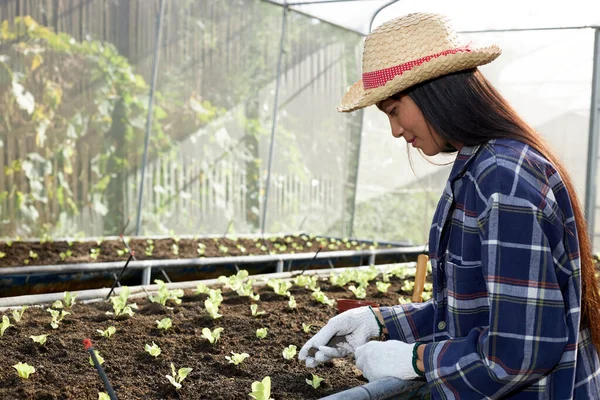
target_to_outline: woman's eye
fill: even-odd
[[[390,116],[395,116],[396,114],[396,109],[395,107],[391,109],[389,113]]]

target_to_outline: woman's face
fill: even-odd
[[[418,106],[406,95],[402,95],[397,99],[389,98],[377,104],[380,110],[386,114],[390,122],[392,135],[397,138],[402,136],[407,142],[407,144],[419,149],[427,156],[433,156],[440,153],[445,144],[445,140],[440,137],[435,131],[428,126],[424,117]],[[452,143],[459,151],[462,146]]]

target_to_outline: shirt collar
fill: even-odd
[[[481,147],[481,145],[477,145],[469,146],[465,145],[459,152],[455,160],[448,180],[452,181],[460,175],[462,175],[468,166],[475,157],[475,155]],[[491,140],[490,143],[494,141],[495,140]]]

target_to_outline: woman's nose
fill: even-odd
[[[393,137],[398,138],[404,133],[404,129],[400,126],[397,124],[392,123],[391,125],[391,129]]]

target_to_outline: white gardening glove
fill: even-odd
[[[353,353],[356,348],[368,342],[370,338],[378,337],[380,333],[380,329],[373,311],[367,306],[348,310],[335,316],[328,321],[328,323],[303,346],[299,353],[299,360],[306,360],[306,367],[313,368],[319,364],[329,361],[333,358],[341,358]]]
[[[356,349],[355,356],[356,366],[363,372],[363,376],[371,382],[386,377],[394,377],[406,380],[411,380],[420,377],[415,371],[412,364],[413,350],[415,344],[408,344],[401,341],[393,340],[389,340],[384,342],[379,342],[371,341]]]

